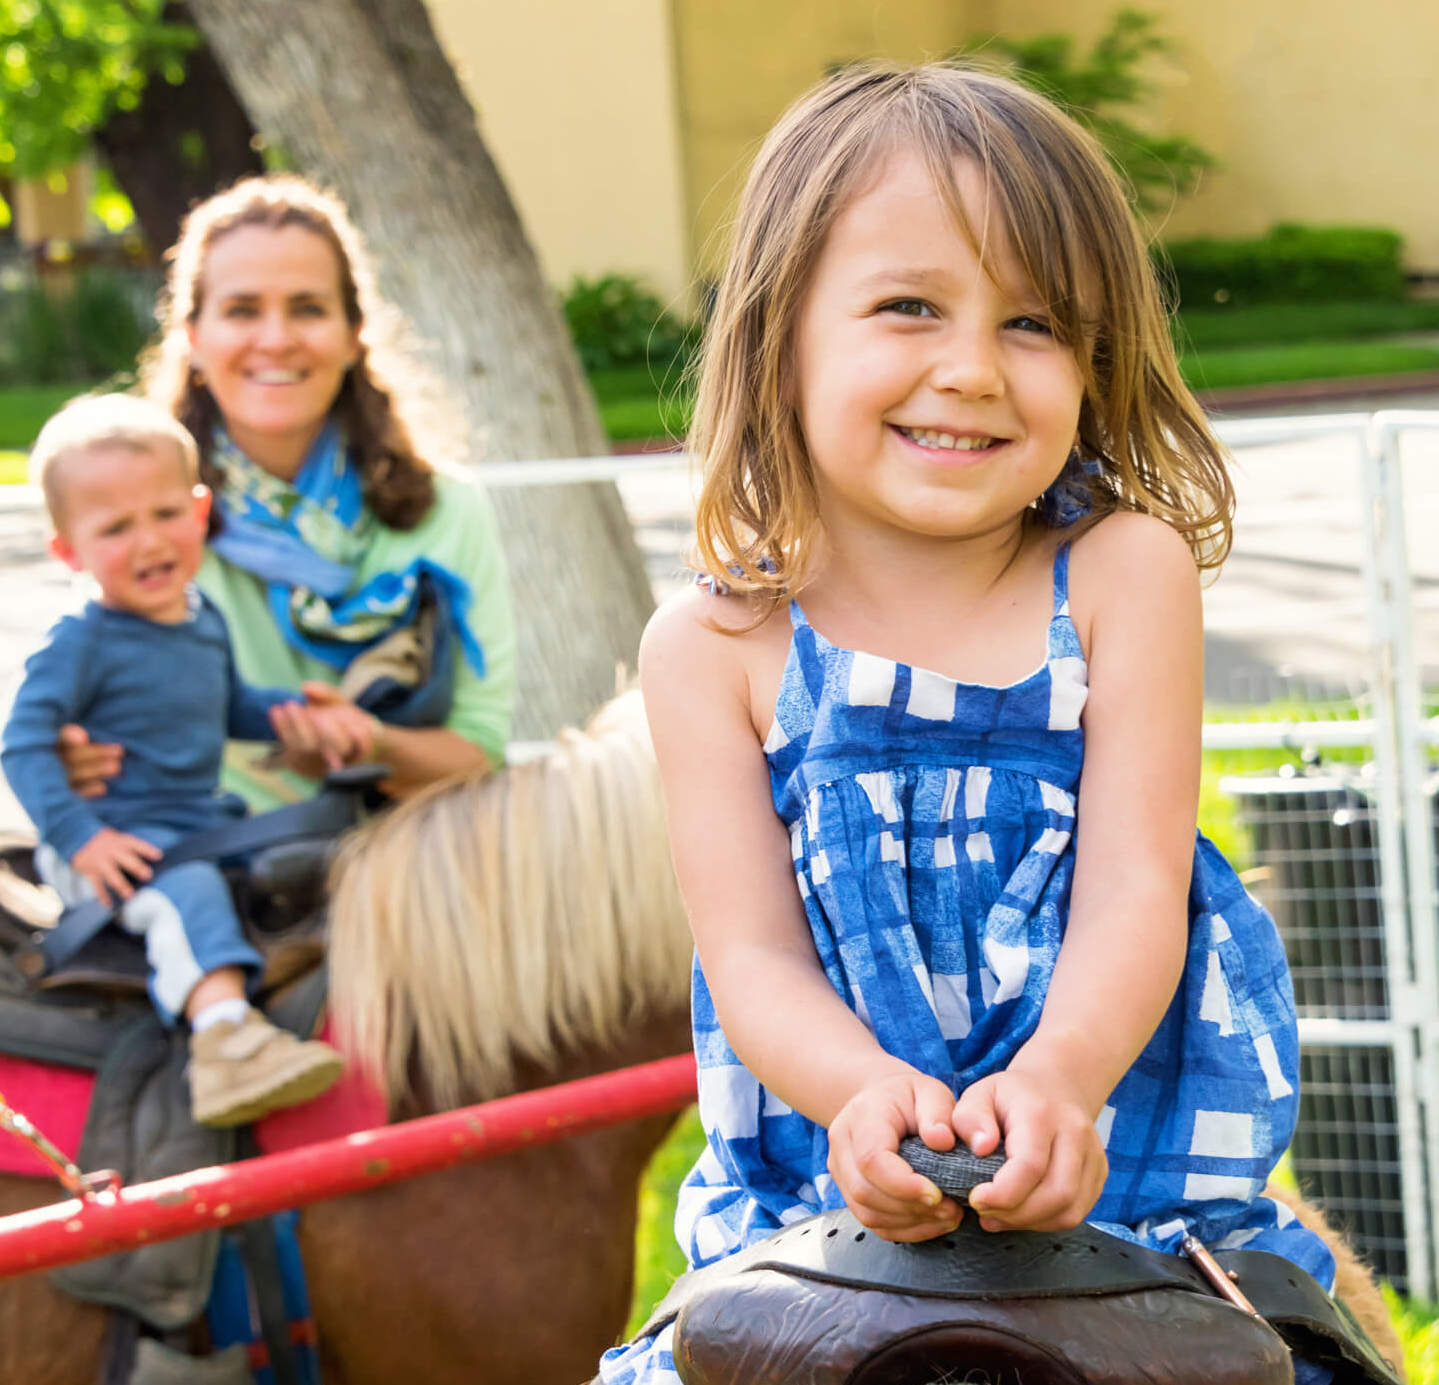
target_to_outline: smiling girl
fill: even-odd
[[[1200,569],[1217,565],[1228,548],[1232,497],[1220,449],[1178,372],[1154,274],[1121,189],[1093,140],[1048,102],[1004,79],[938,66],[846,69],[796,104],[770,135],[751,172],[709,329],[691,445],[707,471],[697,519],[703,582],[656,614],[642,644],[641,677],[669,807],[674,857],[697,945],[693,1013],[706,1148],[679,1195],[676,1230],[695,1268],[720,1260],[794,1221],[846,1204],[864,1226],[895,1242],[929,1239],[954,1228],[962,1210],[898,1156],[902,1137],[1008,1158],[970,1200],[983,1229],[1069,1229],[1082,1221],[1163,1252],[1184,1239],[1273,1251],[1330,1286],[1335,1266],[1326,1244],[1262,1191],[1296,1120],[1298,1049],[1289,973],[1274,925],[1196,828],[1201,706]],[[671,1328],[607,1355],[605,1382],[674,1381]],[[1328,1376],[1298,1361],[1299,1380]]]

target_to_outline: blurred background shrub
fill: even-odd
[[[691,346],[692,328],[666,309],[657,296],[634,276],[612,273],[593,279],[576,276],[562,296],[563,310],[581,360],[587,372],[648,364],[665,370]]]
[[[1294,303],[1319,299],[1399,301],[1407,291],[1402,264],[1403,237],[1389,229],[1355,226],[1310,226],[1284,222],[1256,238],[1200,237],[1168,241],[1157,251],[1160,266],[1173,283],[1181,307],[1206,307],[1218,304]]]

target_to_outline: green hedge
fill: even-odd
[[[659,298],[634,276],[610,273],[595,279],[575,277],[562,296],[562,307],[583,367],[589,372],[639,365],[656,365],[663,371],[690,346],[691,328],[665,309]]]
[[[0,294],[0,383],[31,385],[88,384],[100,378],[133,371],[137,354],[156,325],[149,304],[155,293],[149,279],[127,271],[92,266],[79,272],[64,290],[26,275],[18,286]]]
[[[1174,284],[1180,305],[1195,307],[1229,303],[1300,302],[1318,299],[1357,299],[1398,300],[1404,296],[1405,284],[1401,260],[1402,236],[1388,229],[1353,226],[1308,226],[1285,223],[1256,238],[1201,237],[1170,241],[1155,250],[1160,272]]]

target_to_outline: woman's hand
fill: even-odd
[[[283,746],[286,766],[313,778],[320,778],[328,771],[373,760],[382,734],[382,725],[377,718],[352,704],[330,685],[318,682],[302,683],[305,702],[288,703],[272,709],[270,716],[277,738]]]
[[[71,858],[71,866],[88,880],[101,904],[110,905],[112,892],[117,901],[128,899],[134,894],[133,880],[148,881],[153,874],[150,863],[159,860],[163,853],[159,847],[141,838],[105,826],[88,840]]]
[[[1082,1096],[1060,1076],[1012,1068],[973,1083],[962,1095],[953,1113],[953,1127],[977,1156],[989,1155],[1004,1140],[1006,1161],[992,1181],[974,1188],[968,1199],[986,1231],[1026,1229],[1049,1231],[1070,1229],[1083,1221],[1099,1198],[1108,1170],[1106,1155]]]
[[[829,1127],[829,1171],[856,1220],[889,1241],[905,1242],[926,1240],[953,1230],[963,1216],[959,1205],[911,1167],[897,1152],[900,1139],[917,1133],[931,1149],[942,1152],[953,1148],[956,1136],[954,1095],[946,1084],[917,1072],[897,1073],[866,1085],[846,1103]]]
[[[121,745],[110,743],[92,744],[85,728],[77,724],[68,724],[61,727],[56,748],[71,789],[83,799],[92,799],[104,796],[108,789],[108,781],[119,775],[124,753]]]

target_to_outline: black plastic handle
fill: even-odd
[[[935,1184],[941,1191],[963,1205],[967,1205],[969,1192],[975,1187],[991,1180],[1004,1163],[1005,1156],[1002,1144],[991,1156],[977,1156],[960,1140],[951,1151],[939,1152],[930,1149],[918,1136],[908,1136],[900,1142],[899,1153],[914,1169]]]

